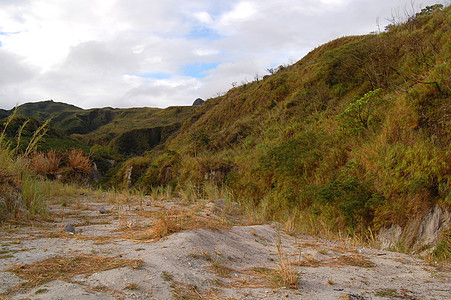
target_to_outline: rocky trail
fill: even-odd
[[[121,200],[87,194],[65,199],[53,199],[49,205],[50,215],[45,220],[5,225],[0,228],[0,299],[267,299],[451,299],[451,272],[448,266],[432,266],[425,261],[400,253],[357,247],[338,241],[329,241],[304,235],[284,234],[276,224],[252,225],[239,216],[238,206],[223,200],[190,202],[175,199],[154,201],[146,197]]]

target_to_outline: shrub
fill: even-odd
[[[30,160],[30,166],[33,171],[40,175],[45,176],[49,178],[54,179],[59,172],[60,168],[60,165],[62,157],[57,153],[53,150],[49,150],[49,151],[45,153],[41,152],[35,152],[31,155]]]
[[[82,150],[80,149],[71,149],[67,154],[66,164],[72,171],[77,172],[86,173],[90,173],[92,168],[92,164],[89,158],[84,155]]]
[[[338,118],[342,127],[343,131],[348,134],[355,134],[360,132],[365,129],[368,129],[375,110],[378,104],[382,102],[381,94],[383,90],[379,88],[373,91],[367,93],[362,97],[358,99],[353,100],[345,110],[345,111],[338,115]]]
[[[323,201],[328,204],[331,204],[338,208],[345,219],[347,227],[351,232],[355,230],[356,226],[359,225],[363,228],[367,228],[371,223],[374,217],[374,210],[381,205],[384,199],[382,195],[374,191],[374,189],[371,182],[363,181],[356,177],[352,176],[331,182],[321,187],[318,192],[320,201]]]

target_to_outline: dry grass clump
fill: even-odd
[[[49,150],[49,151],[45,153],[41,152],[34,152],[30,157],[30,166],[33,171],[40,175],[45,176],[54,175],[58,174],[60,167],[62,157],[57,153],[53,150]]]
[[[83,151],[80,149],[71,149],[67,154],[67,160],[66,162],[68,167],[73,170],[85,173],[90,173],[92,168],[92,164],[88,157],[84,156]]]
[[[172,209],[161,213],[157,216],[158,220],[156,224],[150,229],[150,233],[153,238],[159,239],[172,234],[183,230],[199,228],[213,229],[214,230],[221,228],[227,228],[228,226],[224,224],[217,220],[211,218],[207,218],[196,214],[195,210]]]
[[[73,149],[66,152],[62,155],[53,150],[50,150],[46,152],[34,152],[29,158],[29,168],[39,175],[55,179],[58,174],[65,174],[66,178],[71,173],[80,173],[89,174],[92,169],[92,163],[88,157],[84,155],[82,149]]]
[[[156,224],[152,227],[151,231],[151,235],[155,238],[159,239],[172,234],[180,231],[183,229],[180,223],[181,223],[181,217],[177,215],[173,216],[166,214],[168,215],[161,215],[159,219]]]
[[[188,284],[175,280],[173,275],[165,271],[161,273],[162,280],[170,282],[170,286],[172,290],[173,299],[182,300],[188,299],[197,300],[201,300],[206,299],[210,300],[223,299],[218,296],[215,290],[211,289],[201,291],[196,285]]]
[[[142,265],[142,261],[129,259],[121,259],[113,257],[106,257],[82,254],[74,257],[55,257],[51,258],[31,264],[20,266],[9,270],[21,278],[28,281],[25,288],[32,288],[54,280],[67,280],[77,275],[90,275],[102,271],[124,267],[138,268]]]
[[[372,262],[368,259],[361,255],[355,254],[353,255],[343,255],[338,257],[333,261],[335,262],[339,265],[345,265],[354,266],[358,267],[371,268],[376,266],[376,264]]]
[[[312,267],[314,268],[322,266],[328,266],[327,264],[323,263],[322,262],[315,259],[310,255],[306,255],[303,260],[299,260],[298,262],[294,262],[293,265],[301,266],[306,267]]]
[[[296,261],[290,256],[284,253],[284,249],[281,240],[280,234],[279,234],[277,243],[275,244],[279,258],[279,273],[282,280],[285,286],[291,288],[296,289],[298,286],[298,279],[299,275],[298,268],[296,265]]]

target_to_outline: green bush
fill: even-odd
[[[339,208],[340,212],[345,217],[347,228],[352,231],[354,231],[358,224],[361,228],[366,228],[371,225],[371,223],[374,217],[374,212],[379,206],[383,204],[384,196],[375,191],[371,182],[363,181],[359,178],[353,176],[335,181],[321,187],[318,191],[319,201],[321,201]]]
[[[350,134],[355,134],[359,133],[364,130],[369,128],[371,122],[378,105],[382,102],[382,96],[381,98],[382,89],[380,88],[373,91],[366,93],[363,97],[353,100],[349,105],[342,113],[338,115],[338,119],[342,128],[345,133]]]

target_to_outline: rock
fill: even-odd
[[[105,208],[105,207],[102,206],[99,210],[99,213],[102,214],[106,214],[108,212]]]
[[[66,225],[63,230],[66,232],[70,232],[68,233],[73,234],[75,233],[75,229],[73,225],[71,224],[66,224]]]
[[[150,201],[146,203],[146,206],[151,206],[151,202]]]
[[[402,229],[399,225],[395,225],[393,224],[389,227],[387,227],[381,228],[378,234],[377,239],[381,245],[381,248],[384,249],[392,248],[398,242],[400,237],[402,233]]]
[[[398,225],[392,225],[388,227],[381,228],[377,236],[377,237],[382,249],[390,248],[399,243],[405,248],[412,249],[414,253],[426,247],[433,246],[438,240],[441,233],[449,228],[451,220],[451,213],[445,209],[443,209],[436,205],[423,215],[424,216],[419,215],[413,218],[402,228]]]
[[[93,162],[92,166],[91,177],[94,182],[98,182],[100,181],[100,177],[101,177],[99,172],[97,168],[97,166],[95,162]]]
[[[131,178],[132,176],[133,166],[130,166],[126,168],[125,173],[124,179],[126,183],[126,185],[130,188],[132,186],[132,182]]]
[[[197,98],[193,103],[192,105],[195,106],[202,105],[205,101],[200,98]]]
[[[431,209],[424,219],[418,231],[417,242],[422,246],[428,246],[433,244],[437,241],[439,236],[441,232],[448,229],[451,219],[451,215],[449,211],[442,209],[437,205]]]
[[[106,159],[106,161],[111,165],[109,166],[114,167],[116,165],[116,161],[111,159]]]

